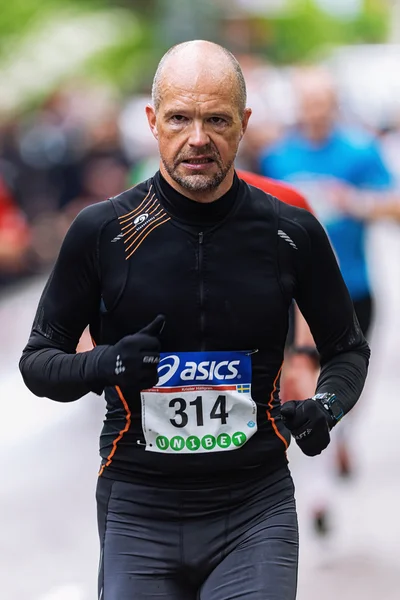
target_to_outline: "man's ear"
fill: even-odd
[[[148,104],[147,106],[146,104],[146,114],[150,129],[155,139],[158,139],[157,121],[156,117],[156,113],[154,108],[152,105]]]
[[[249,119],[252,113],[252,109],[250,108],[246,108],[244,111],[243,117],[242,120],[242,130],[240,138],[241,140],[244,135],[246,131],[248,124]]]

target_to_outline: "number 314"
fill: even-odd
[[[189,418],[187,412],[186,412],[188,405],[187,401],[182,398],[174,398],[169,403],[169,407],[175,410],[174,418],[170,419],[172,425],[178,428],[183,428],[187,425]],[[226,395],[219,395],[216,400],[210,412],[209,418],[214,419],[220,419],[222,424],[226,424],[229,415],[226,409]],[[198,396],[196,399],[189,403],[190,406],[194,406],[196,409],[196,422],[197,426],[203,426],[204,422],[203,405],[202,396]]]

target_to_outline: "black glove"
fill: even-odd
[[[329,414],[319,402],[312,399],[307,399],[303,401],[290,401],[286,402],[282,405],[280,410],[283,421],[292,434],[301,450],[308,456],[314,456],[320,454],[328,445],[330,441],[330,427]]]
[[[98,373],[100,378],[105,380],[108,385],[128,386],[140,390],[150,388],[156,385],[158,378],[157,368],[160,361],[160,353],[161,345],[158,337],[162,330],[165,322],[164,316],[158,315],[151,323],[137,333],[126,336],[114,345],[108,346],[100,356],[98,362]]]

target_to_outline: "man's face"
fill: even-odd
[[[241,138],[246,128],[251,111],[247,108],[241,116],[238,105],[236,82],[232,74],[224,76],[222,80],[207,72],[196,76],[188,71],[184,74],[164,76],[163,80],[161,100],[157,113],[149,105],[146,110],[150,126],[158,142],[161,160],[161,170],[168,180],[170,178],[191,195],[210,192],[218,188],[231,169],[233,173],[233,164]]]
[[[329,90],[324,89],[316,90],[311,89],[303,91],[299,98],[300,117],[300,121],[305,127],[321,129],[322,130],[329,130],[335,119],[336,109],[335,99],[333,93]]]

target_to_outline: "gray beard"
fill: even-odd
[[[225,178],[234,161],[232,161],[223,169],[220,167],[217,173],[211,177],[206,175],[196,174],[184,176],[177,174],[175,167],[171,167],[162,159],[163,164],[170,177],[183,188],[191,192],[209,192],[217,188]]]

